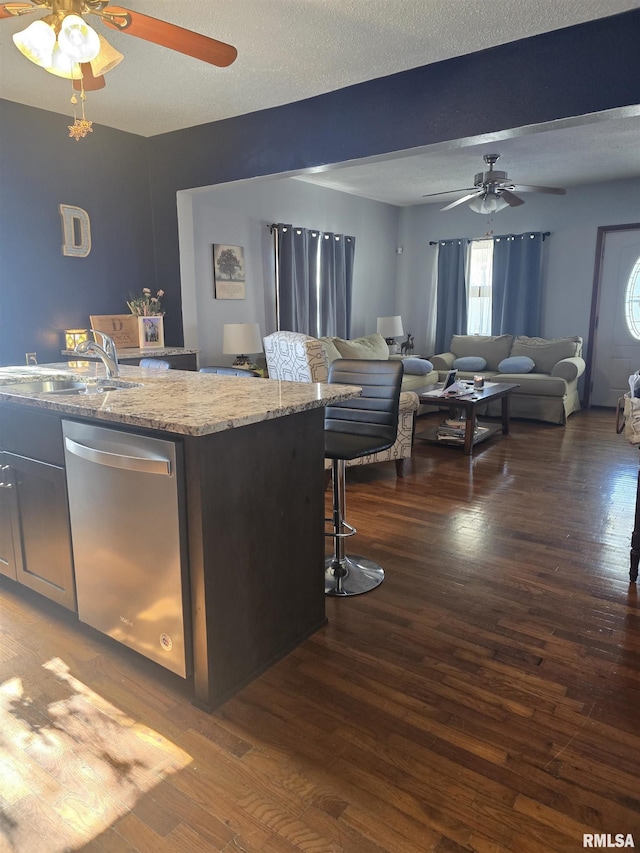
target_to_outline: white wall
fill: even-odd
[[[268,224],[280,222],[351,235],[356,238],[352,322],[352,337],[376,331],[376,317],[395,314],[396,286],[396,254],[399,208],[328,189],[290,178],[274,178],[241,182],[178,193],[178,203],[183,319],[186,346],[200,348],[200,365],[231,363],[233,356],[222,356],[222,332],[224,323],[259,322],[263,336],[275,330],[275,287],[273,269],[273,244]],[[243,246],[245,251],[246,296],[244,300],[214,300],[212,246],[217,243]]]
[[[490,217],[473,213],[465,205],[442,213],[439,203],[401,208],[398,240],[404,251],[398,258],[397,311],[414,322],[416,352],[432,353],[432,338],[429,333],[434,293],[432,273],[437,249],[428,242],[457,237],[479,238],[492,229],[495,235],[531,231],[551,231],[545,243],[545,278],[543,300],[541,337],[580,335],[588,342],[597,227],[640,222],[640,179],[569,187],[565,196],[530,193],[523,194],[525,205],[512,209],[507,208]]]

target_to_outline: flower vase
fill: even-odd
[[[141,349],[154,348],[160,348],[164,347],[164,334],[163,321],[164,319],[162,315],[151,315],[147,316],[138,316],[138,324],[139,346]]]

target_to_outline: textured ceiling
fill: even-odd
[[[97,128],[101,124],[147,136],[184,128],[287,103],[368,80],[556,29],[640,7],[639,0],[375,0],[130,0],[126,7],[236,45],[239,57],[229,68],[221,69],[105,27],[96,16],[88,16],[89,22],[126,56],[123,62],[106,76],[106,89],[88,94],[87,115]],[[517,182],[563,186],[640,174],[638,155],[639,116],[631,110],[608,118],[531,130],[521,135],[505,135],[438,146],[379,162],[326,171],[312,178],[331,186],[397,204],[424,202],[421,194],[471,186],[474,174],[484,169],[481,155],[494,150],[502,156],[498,166]],[[33,16],[0,20],[0,97],[70,116],[70,84],[41,70],[18,54],[10,36],[43,14],[37,10]]]
[[[294,101],[378,77],[639,7],[640,0],[385,0],[129,0],[126,7],[233,44],[238,48],[238,58],[229,68],[221,69],[131,36],[106,28],[96,15],[87,16],[90,23],[126,56],[123,62],[106,76],[106,89],[90,94],[87,106],[92,121],[146,136],[201,124]],[[68,115],[70,93],[68,83],[41,70],[20,55],[10,37],[43,14],[37,10],[33,16],[0,20],[0,97]]]

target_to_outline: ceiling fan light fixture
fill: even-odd
[[[82,75],[82,71],[79,63],[72,61],[61,49],[57,43],[53,48],[52,59],[50,66],[46,68],[47,72],[66,79],[81,79]]]
[[[56,36],[55,31],[45,18],[32,23],[24,30],[13,35],[14,44],[25,57],[40,67],[47,68],[51,66],[53,50],[56,44]]]
[[[105,39],[99,34],[100,50],[98,54],[90,63],[92,71],[95,77],[100,77],[117,66],[125,57],[117,50]]]
[[[477,213],[484,214],[494,213],[509,206],[507,202],[494,193],[483,193],[483,194],[471,200],[468,205],[471,210]]]
[[[68,56],[73,62],[79,63],[90,62],[98,56],[101,47],[99,36],[79,15],[70,14],[65,16],[60,26],[58,37],[58,43],[62,52]]]

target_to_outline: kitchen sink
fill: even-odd
[[[140,383],[131,382],[117,379],[102,379],[92,383],[87,383],[75,380],[49,379],[13,383],[0,387],[0,393],[9,393],[16,392],[22,394],[78,395],[102,393],[140,387]]]
[[[118,379],[99,379],[96,384],[98,388],[104,391],[135,388],[142,387],[142,383],[141,383]]]
[[[60,380],[50,379],[48,380],[39,380],[24,382],[13,383],[2,387],[0,391],[7,393],[15,392],[27,394],[34,393],[54,393],[58,394],[63,393],[84,393],[86,390],[86,384],[82,382],[67,380]]]

